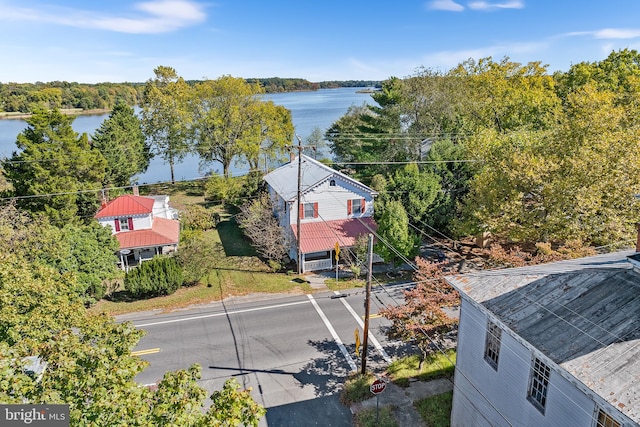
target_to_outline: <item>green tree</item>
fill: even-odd
[[[375,252],[388,262],[396,263],[398,259],[411,259],[415,254],[418,241],[417,237],[409,230],[409,220],[405,209],[402,203],[396,200],[392,200],[387,203],[376,210],[376,221],[378,225],[378,235],[379,241],[376,243]]]
[[[37,110],[27,121],[28,127],[18,135],[16,144],[20,152],[14,152],[11,158],[3,162],[4,173],[13,186],[12,196],[19,196],[18,207],[47,215],[55,225],[62,226],[68,223],[90,220],[97,209],[98,199],[92,190],[98,190],[105,177],[106,162],[103,156],[96,150],[92,150],[86,134],[79,136],[71,126],[73,118],[62,114],[57,110]]]
[[[143,132],[151,143],[153,155],[159,155],[170,166],[171,182],[175,183],[174,165],[182,159],[190,150],[189,143],[192,137],[191,118],[188,107],[192,94],[191,89],[181,76],[180,78],[172,67],[160,66],[154,69],[155,78],[148,81],[145,86],[141,105],[141,119]]]
[[[275,105],[272,101],[264,101],[260,97],[264,92],[260,85],[247,83],[244,79],[224,76],[218,79],[206,81],[197,85],[194,106],[196,137],[196,150],[204,164],[218,162],[222,164],[224,177],[229,177],[230,167],[233,161],[246,160],[252,169],[257,169],[261,156],[273,157],[281,153],[287,144],[291,143],[293,135],[293,126],[290,113],[285,107]]]
[[[537,62],[531,62],[525,65],[509,61],[507,56],[497,63],[490,57],[476,61],[469,59],[450,71],[447,75],[463,82],[452,86],[460,92],[454,98],[460,101],[456,106],[458,120],[462,121],[459,132],[470,133],[489,128],[504,132],[525,126],[531,129],[548,129],[556,124],[561,105],[559,99],[555,94],[555,81],[547,72],[546,67]]]
[[[254,401],[250,395],[251,389],[242,391],[237,379],[233,378],[226,381],[222,389],[214,392],[211,396],[212,406],[204,418],[199,425],[206,426],[248,426],[257,427],[259,423],[260,418],[266,414],[266,410]]]
[[[440,191],[426,220],[432,227],[445,232],[450,232],[454,229],[456,221],[462,216],[461,208],[464,200],[469,191],[469,183],[473,175],[473,162],[469,161],[466,146],[461,143],[456,143],[450,138],[434,140],[427,154],[426,161],[431,162],[429,166],[438,177],[441,191]]]
[[[423,221],[441,191],[441,189],[438,178],[431,170],[420,170],[417,164],[411,163],[396,172],[389,180],[387,191],[394,194],[396,199],[400,201],[404,207],[410,220],[414,222],[419,222]]]
[[[305,145],[303,148],[303,153],[315,159],[322,158],[325,156],[324,151],[326,147],[326,143],[322,130],[316,126],[312,130],[310,134],[306,137],[305,141]]]
[[[111,234],[110,229],[101,226],[95,221],[87,225],[75,224],[68,224],[61,228],[53,226],[44,218],[34,218],[25,211],[20,211],[10,205],[0,209],[0,249],[22,256],[30,264],[48,266],[63,275],[73,276],[78,287],[74,291],[86,302],[92,302],[104,296],[106,283],[120,277],[121,271],[117,269],[115,252],[118,248],[118,242]]]
[[[112,426],[191,425],[257,425],[258,420],[264,413],[264,409],[253,401],[248,391],[240,391],[236,385],[229,383],[212,397],[212,406],[204,412],[204,399],[207,393],[196,383],[200,378],[201,368],[195,365],[186,370],[167,373],[155,391],[135,383],[135,377],[147,366],[146,362],[130,353],[144,333],[129,323],[120,323],[105,315],[93,315],[88,313],[76,291],[75,275],[62,274],[51,267],[29,262],[19,254],[2,251],[0,255],[0,401],[7,403],[27,403],[68,404],[70,409],[70,424],[76,426],[108,425]],[[35,356],[46,366],[41,376],[32,376],[25,373],[25,358]]]
[[[145,172],[149,166],[150,156],[150,148],[142,131],[141,124],[133,109],[122,102],[118,102],[111,112],[109,118],[105,120],[92,138],[92,146],[99,151],[107,161],[107,170],[103,185],[120,187],[129,185],[131,180],[136,174]]]

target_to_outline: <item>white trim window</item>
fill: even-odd
[[[484,359],[493,369],[497,371],[498,367],[499,358],[501,343],[501,330],[499,326],[490,320],[487,323],[487,329],[486,333],[485,346]]]
[[[607,413],[603,409],[599,409],[598,412],[595,427],[621,427],[622,424]]]
[[[550,367],[535,356],[532,362],[531,375],[529,385],[527,398],[537,409],[544,414],[544,410],[546,405],[550,374]]]
[[[119,218],[119,230],[122,231],[129,231],[130,229],[130,219],[128,218]]]

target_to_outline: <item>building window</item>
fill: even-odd
[[[501,330],[498,325],[488,320],[487,327],[486,337],[485,344],[485,350],[484,357],[487,362],[497,371],[498,365],[501,342]]]
[[[617,421],[612,417],[601,409],[600,409],[598,413],[597,421],[596,423],[596,427],[621,427],[621,423]]]
[[[336,186],[336,182],[333,178],[332,180],[330,180],[329,186],[334,187],[332,186]]]
[[[528,393],[528,398],[534,405],[538,409],[543,413],[546,404],[548,385],[549,385],[550,369],[547,365],[537,358],[534,358],[533,363]]]
[[[364,213],[365,211],[365,199],[349,199],[351,200],[347,200],[347,215]]]
[[[129,231],[133,230],[133,218],[119,218],[115,219],[115,226],[116,232],[125,231]]]
[[[317,218],[318,216],[318,204],[317,202],[315,203],[307,203],[301,204],[300,209],[300,217],[303,218]]]

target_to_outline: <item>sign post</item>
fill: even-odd
[[[334,247],[335,251],[336,270],[336,286],[338,282],[338,264],[340,249],[339,242],[336,242]]]
[[[379,422],[379,394],[383,392],[384,391],[386,387],[386,383],[384,380],[380,379],[376,379],[371,385],[370,387],[370,391],[375,395],[376,395],[376,423]]]

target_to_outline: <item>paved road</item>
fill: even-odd
[[[151,364],[138,378],[139,383],[148,384],[158,381],[167,370],[184,369],[194,363],[201,364],[203,372],[200,384],[210,392],[221,387],[226,379],[234,376],[245,387],[252,387],[254,399],[269,410],[261,426],[351,426],[351,413],[338,402],[339,389],[348,373],[358,369],[360,361],[355,356],[355,331],[358,327],[362,339],[362,317],[364,313],[364,291],[351,290],[346,297],[337,298],[333,292],[326,292],[312,295],[274,296],[266,298],[239,298],[165,314],[143,314],[121,317],[120,320],[129,320],[148,333],[135,349],[147,354],[140,355]],[[402,302],[401,289],[397,288],[389,294],[376,294],[372,300],[368,367],[382,369],[399,350],[397,344],[387,342],[381,330],[389,322],[375,315],[380,307],[393,302],[392,296]]]

